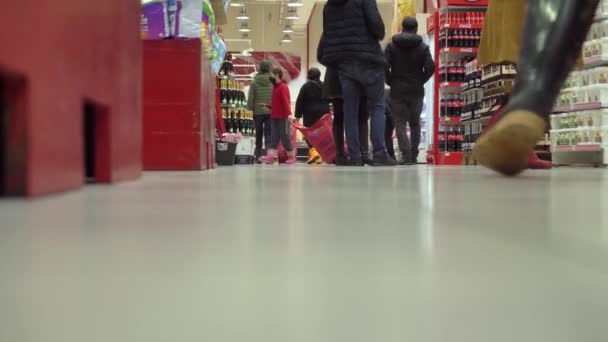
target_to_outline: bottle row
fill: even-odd
[[[255,136],[255,124],[253,116],[253,112],[248,110],[241,110],[230,108],[222,108],[222,116],[224,123],[225,128],[227,133],[240,133],[246,136]]]
[[[442,14],[439,19],[440,23],[440,26],[451,25],[480,25],[484,23],[486,14],[485,12],[456,12],[452,13]]]
[[[608,109],[597,109],[599,110],[594,110],[575,112],[573,113],[557,114],[551,116],[551,126],[553,130],[570,129],[576,128],[608,126]]]
[[[554,146],[583,145],[596,144],[603,144],[608,135],[608,127],[605,126],[601,128],[579,128],[567,130],[555,131],[551,131],[551,144]]]
[[[458,29],[454,30],[447,30],[447,34],[443,34],[440,38],[440,48],[451,47],[472,48],[479,47],[481,38],[482,30],[480,29]]]
[[[458,94],[446,94],[445,97],[441,98],[440,103],[440,116],[446,118],[460,117],[464,106],[464,99]]]
[[[220,79],[220,99],[223,106],[231,106],[244,107],[246,104],[246,97],[244,91],[244,84],[241,82],[232,80],[224,79]]]
[[[468,72],[467,71],[467,66],[473,59],[473,57],[463,59],[451,61],[447,63],[439,68],[439,78],[440,82],[464,82],[468,80],[466,77]]]
[[[464,126],[441,126],[438,135],[438,150],[441,152],[463,152],[463,145],[465,140],[464,135]]]

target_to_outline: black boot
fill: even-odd
[[[592,23],[599,0],[536,0],[528,2],[527,12],[518,67],[518,74],[512,96],[501,118],[476,144],[475,151],[480,164],[506,175],[515,175],[527,168],[527,157],[529,152],[544,135],[546,123],[566,78],[575,65],[585,39]]]

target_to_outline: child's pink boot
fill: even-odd
[[[287,152],[288,158],[284,163],[288,165],[295,164],[297,160],[296,154],[297,150],[294,148],[291,152]]]
[[[260,158],[259,159],[260,162],[264,164],[273,164],[276,162],[277,158],[277,150],[275,149],[268,149],[265,156]]]

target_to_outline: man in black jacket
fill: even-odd
[[[323,83],[320,79],[321,73],[318,68],[311,68],[308,72],[307,76],[308,80],[302,87],[297,98],[295,109],[295,116],[298,120],[303,118],[303,125],[307,127],[312,127],[326,114],[330,113],[329,102],[324,99],[323,94]],[[319,163],[321,162],[320,156],[307,140],[309,147],[309,157],[308,164]]]
[[[423,109],[424,91],[424,84],[434,75],[435,65],[428,46],[423,41],[422,37],[417,34],[418,24],[416,18],[408,17],[402,21],[403,32],[394,36],[386,48],[385,53],[388,64],[386,71],[387,83],[391,88],[392,115],[402,156],[401,165],[416,163],[418,157],[421,131],[420,124],[420,115]],[[411,145],[407,135],[407,126],[408,122],[411,130]]]
[[[396,165],[395,161],[388,156],[384,140],[385,120],[385,112],[383,98],[385,77],[384,70],[386,63],[379,41],[385,37],[385,26],[378,10],[376,0],[328,0],[324,9],[323,24],[323,33],[318,52],[320,62],[327,67],[332,67],[338,70],[344,101],[345,128],[350,157],[352,165],[363,165],[360,144],[358,118],[360,98],[366,95],[371,115],[371,137],[373,148],[373,161],[375,165]]]

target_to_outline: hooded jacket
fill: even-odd
[[[386,71],[386,77],[387,83],[391,88],[392,95],[411,94],[424,94],[424,84],[434,75],[435,69],[435,64],[432,58],[428,45],[425,44],[421,36],[413,33],[404,32],[393,36],[392,41],[386,46],[385,55],[388,63]]]
[[[386,63],[379,42],[385,37],[385,27],[377,6],[376,0],[328,0],[324,8],[323,23],[323,36],[319,44],[319,61],[326,66],[341,67],[345,62],[366,65],[376,65],[384,68]]]
[[[255,115],[269,115],[271,110],[260,107],[260,104],[271,104],[273,85],[270,79],[270,74],[271,64],[267,61],[262,61],[260,64],[260,70],[254,79],[250,86],[248,96],[248,102],[247,106],[249,110],[253,111]]]
[[[313,67],[308,74],[308,80],[302,87],[297,98],[295,110],[295,118],[303,118],[303,122],[304,126],[309,127],[313,126],[321,117],[330,112],[328,102],[323,97],[323,90],[324,84],[320,79],[321,74],[319,70]]]

